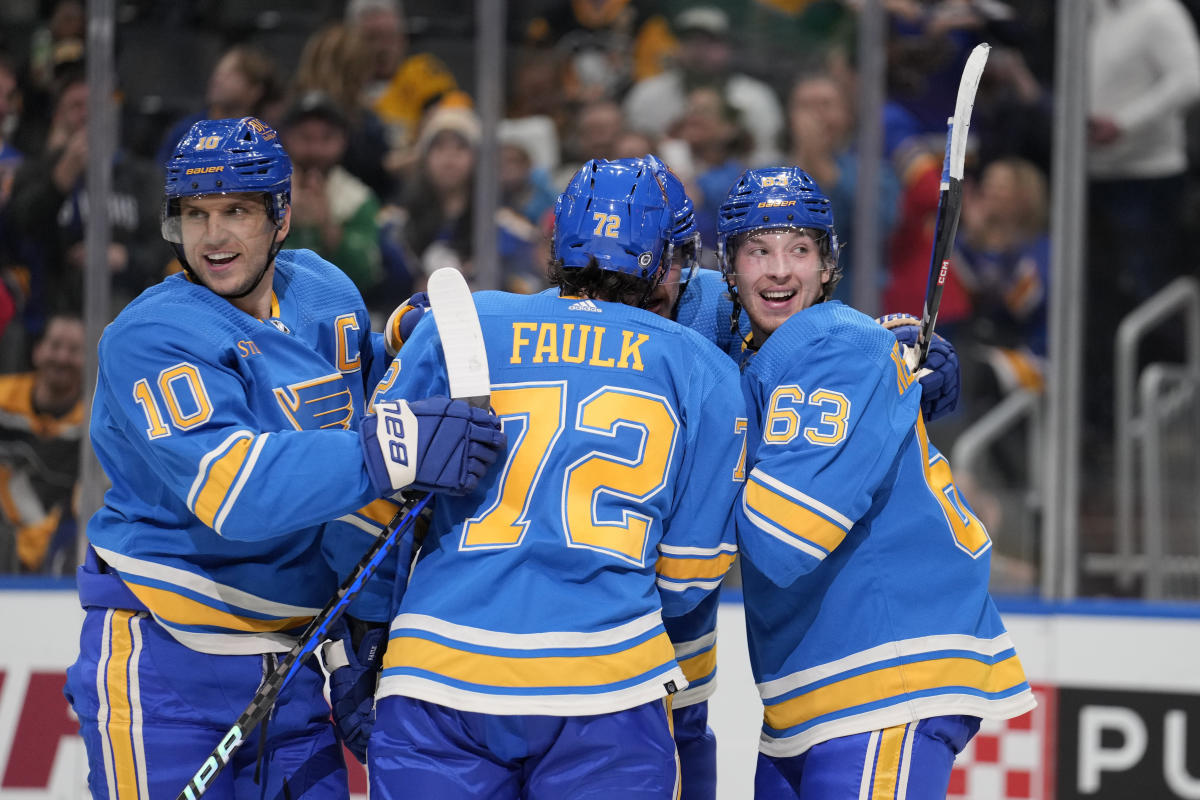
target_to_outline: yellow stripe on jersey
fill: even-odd
[[[711,558],[688,558],[674,557],[660,554],[656,564],[656,573],[663,577],[682,581],[698,579],[713,579],[722,577],[727,573],[735,557],[735,553],[722,552]]]
[[[117,798],[138,798],[138,784],[132,734],[133,712],[130,696],[129,673],[134,646],[130,622],[137,612],[126,610],[114,610],[111,616],[109,660],[105,668],[105,683],[107,691],[109,713],[105,732],[109,740],[112,753]]]
[[[683,659],[678,662],[687,680],[691,683],[707,676],[715,671],[717,664],[716,648],[715,646],[706,651],[691,657]]]
[[[845,530],[802,504],[773,490],[757,481],[753,477],[746,482],[744,501],[747,508],[765,517],[784,531],[796,537],[817,545],[828,552],[832,552],[842,541],[846,534]]]
[[[190,626],[214,626],[237,632],[273,632],[287,630],[305,625],[312,620],[312,616],[269,619],[260,619],[241,616],[214,608],[187,597],[164,589],[127,582],[128,586],[142,603],[157,617],[168,623]]]
[[[399,504],[384,498],[380,498],[353,512],[374,522],[384,527],[391,522],[400,506]]]
[[[197,517],[209,527],[215,527],[216,516],[235,481],[244,463],[253,440],[252,438],[242,438],[212,465],[207,478],[197,496],[194,510]]]
[[[629,680],[661,666],[674,664],[674,649],[665,632],[623,651],[602,655],[584,654],[573,656],[520,657],[478,654],[424,639],[409,636],[395,637],[388,643],[383,669],[404,668],[424,670],[446,678],[478,685],[517,688],[600,686]]]
[[[870,800],[896,800],[901,760],[908,725],[899,725],[881,730],[875,762],[875,770]]]
[[[898,701],[912,693],[928,690],[958,686],[971,687],[987,693],[998,693],[1015,687],[1026,681],[1018,656],[1014,655],[993,665],[972,659],[959,657],[936,659],[881,669],[850,677],[765,708],[765,723],[777,730],[783,730],[841,710],[894,698]]]

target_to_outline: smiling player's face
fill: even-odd
[[[269,291],[270,281],[263,286],[258,285],[267,269],[272,246],[278,238],[281,242],[290,225],[290,210],[278,232],[268,216],[263,195],[255,192],[180,198],[181,227],[184,251],[188,264],[198,279],[213,292],[232,301],[260,290]]]
[[[733,258],[738,297],[750,320],[755,343],[759,345],[792,315],[812,305],[821,297],[824,284],[831,279],[831,270],[824,269],[819,244],[805,229],[786,229],[754,233],[743,238],[736,247]]]

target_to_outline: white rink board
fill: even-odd
[[[72,592],[61,590],[0,590],[0,757],[0,796],[6,800],[77,800],[88,795],[85,788],[86,759],[81,739],[65,731],[67,708],[60,689],[63,671],[75,659],[81,612]],[[1044,686],[1161,692],[1200,696],[1200,612],[1187,616],[1137,616],[1090,607],[1078,614],[1075,606],[1048,608],[1024,602],[1004,615],[1032,683]],[[719,687],[710,704],[710,723],[719,740],[719,797],[723,800],[740,800],[751,796],[761,709],[751,679],[740,603],[726,602],[721,605],[719,621]]]

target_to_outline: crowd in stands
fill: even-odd
[[[832,199],[845,260],[855,251],[854,208],[858,191],[878,193],[882,308],[920,315],[949,113],[966,56],[979,41],[994,46],[975,106],[959,244],[939,323],[961,352],[966,392],[953,429],[960,429],[1014,387],[1041,391],[1050,281],[1048,236],[1054,4],[1033,0],[885,0],[888,44],[883,163],[876,188],[858,185],[855,30],[861,0],[508,0],[505,116],[498,129],[500,208],[495,218],[503,287],[520,293],[543,289],[554,200],[569,175],[586,159],[658,154],[683,181],[694,201],[707,266],[715,266],[716,207],[745,168],[787,161],[808,170]],[[197,0],[168,4],[118,1],[116,84],[120,126],[109,205],[114,312],[143,289],[180,268],[158,233],[163,159],[195,119],[256,115],[277,128],[294,162],[290,247],[310,248],[342,268],[360,288],[372,314],[384,318],[439,266],[456,265],[472,276],[473,183],[482,131],[474,99],[473,1],[301,0],[286,3]],[[60,363],[45,354],[67,325],[77,334],[85,265],[87,135],[86,16],[84,0],[16,0],[5,4],[0,70],[0,373],[30,376],[0,391],[0,446],[0,569],[60,573],[71,559],[54,556],[64,536],[45,526],[74,531],[70,495],[61,484],[64,453],[77,453],[80,401],[48,404],[37,388]],[[1091,69],[1104,80],[1091,96],[1092,234],[1089,286],[1102,310],[1089,317],[1089,343],[1141,300],[1189,268],[1183,260],[1200,181],[1186,154],[1200,143],[1186,123],[1200,91],[1195,0],[1093,0]],[[1089,381],[1111,378],[1111,346],[1090,353]],[[1088,436],[1103,441],[1112,421],[1102,403],[1088,418]],[[54,461],[30,456],[43,438],[63,443]],[[849,300],[854,274],[849,270],[838,296]]]

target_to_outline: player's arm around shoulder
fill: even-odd
[[[918,411],[919,394],[891,334],[862,314],[840,312],[809,317],[807,324],[793,325],[794,318],[776,330],[755,356],[745,373],[744,386],[752,420],[748,450],[746,484],[738,515],[739,544],[744,555],[774,582],[782,587],[818,567],[842,542],[871,506],[907,436],[912,435]]]
[[[674,616],[688,612],[709,593],[717,588],[737,553],[734,513],[744,477],[745,410],[736,366],[712,344],[690,331],[686,331],[688,340],[694,338],[695,348],[687,365],[686,386],[691,390],[682,394],[680,413],[683,425],[681,462],[670,515],[664,522],[664,534],[660,542],[656,573],[665,615]]]

